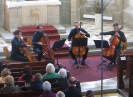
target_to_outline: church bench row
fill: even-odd
[[[44,68],[45,69],[47,64],[49,63],[53,63],[54,65],[54,61],[43,61],[41,62],[29,62],[17,63],[13,63],[8,65],[8,67],[10,70],[16,72],[14,71],[21,70],[22,71],[24,67],[28,65],[28,66],[32,67],[33,71],[35,69],[43,69]]]

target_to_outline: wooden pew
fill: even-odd
[[[35,70],[39,69],[43,69],[44,68],[45,69],[47,64],[49,63],[53,63],[54,65],[54,61],[43,61],[39,62],[30,62],[16,63],[12,63],[8,65],[8,69],[9,68],[11,72],[23,71],[23,69],[26,65],[31,66],[34,71],[35,68]]]
[[[127,60],[122,60],[121,61],[121,57],[125,57],[127,59],[129,56],[129,58],[133,58],[133,54],[122,54],[124,55],[118,54],[117,61],[117,85],[118,89],[124,89],[123,75],[123,70],[126,70],[127,68]]]

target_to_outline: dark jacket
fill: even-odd
[[[68,87],[68,85],[67,78],[58,78],[56,82],[52,83],[52,88],[63,87]]]
[[[124,33],[121,31],[117,32],[119,33],[120,37],[119,36],[120,41],[118,45],[117,44],[116,48],[118,51],[119,52],[121,48],[120,44],[122,40],[124,43],[126,40]],[[110,31],[108,32],[103,32],[103,35],[109,35],[113,36],[117,33],[114,31]],[[102,33],[99,34],[102,35]]]
[[[42,81],[37,82],[33,81],[32,81],[30,85],[29,89],[32,90],[38,91],[43,90],[42,85],[44,82]]]
[[[6,93],[19,92],[21,91],[21,89],[18,85],[14,86],[16,85],[11,85],[9,86],[8,86],[1,88],[0,93]]]
[[[42,48],[42,46],[37,43],[37,41],[38,43],[43,36],[44,36],[44,32],[41,32],[37,31],[33,34],[32,43],[34,46],[34,48]]]
[[[56,97],[56,94],[51,91],[47,91],[45,92],[41,95],[38,97]]]
[[[71,86],[67,89],[63,90],[63,91],[65,95],[65,97],[82,97],[81,89],[79,89],[75,86]]]
[[[19,48],[22,48],[27,46],[23,44],[21,44],[21,41],[16,37],[14,37],[11,42],[12,46],[11,57],[11,59],[16,59],[14,58],[18,55],[22,55],[22,53],[21,53]]]
[[[79,34],[80,29],[77,29],[75,28],[71,30],[68,36],[68,41],[72,40],[71,39],[71,38],[75,38],[74,37],[78,32]],[[90,36],[85,30],[81,28],[81,30],[84,34],[85,33],[86,38],[87,37],[91,37]]]

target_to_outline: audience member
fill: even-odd
[[[86,93],[86,97],[94,97],[94,92],[92,90],[88,90]]]
[[[52,63],[48,63],[46,67],[46,72],[44,76],[43,74],[43,79],[52,78],[58,78],[58,74],[56,73],[55,72],[55,68],[53,64]]]
[[[0,62],[0,73],[1,73],[3,69],[3,65],[1,61]]]
[[[66,79],[67,75],[67,73],[66,69],[61,68],[58,73],[58,78],[56,82],[52,83],[52,88],[61,87],[68,87],[67,77]]]
[[[41,74],[39,73],[37,73],[34,78],[34,81],[32,81],[30,86],[30,90],[37,90],[35,91],[43,90],[42,86],[43,82],[43,78]]]
[[[56,94],[51,91],[51,84],[47,81],[45,81],[42,86],[43,87],[44,93],[38,97],[56,97]]]
[[[76,83],[77,81],[74,77],[70,77],[68,80],[69,86],[69,88],[64,90],[63,93],[64,91],[65,97],[82,97],[81,89],[79,89],[76,87]]]
[[[9,75],[11,75],[11,73],[9,69],[6,68],[2,70],[0,79],[0,83],[5,83],[5,77]]]
[[[56,95],[56,97],[65,97],[65,95],[62,91],[58,91]]]
[[[17,84],[15,87],[14,83],[14,79],[11,75],[7,75],[9,76],[5,77],[5,87],[3,87],[1,88],[0,93],[6,93],[19,92],[21,91],[21,89]]]
[[[34,79],[34,75],[32,75],[32,68],[31,67],[27,65],[27,66],[24,67],[23,74],[21,77],[19,77],[18,81],[33,81]]]

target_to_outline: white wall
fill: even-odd
[[[133,7],[133,0],[129,0],[129,5]]]

